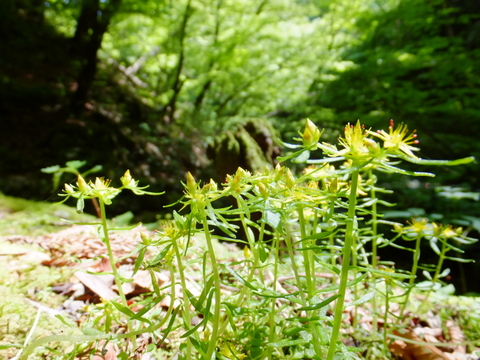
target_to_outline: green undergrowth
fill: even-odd
[[[79,214],[74,208],[61,204],[55,204],[47,202],[39,202],[8,196],[0,193],[0,236],[17,235],[25,235],[34,236],[43,235],[60,230],[71,224],[61,219],[72,221],[91,221],[94,217],[84,213]]]
[[[377,172],[432,178],[432,172],[410,170],[410,166],[459,166],[474,162],[472,157],[453,160],[427,160],[416,156],[417,135],[402,124],[396,127],[392,119],[388,131],[366,129],[359,123],[346,125],[344,136],[335,144],[320,142],[322,132],[308,119],[295,144],[283,143],[291,151],[278,160],[282,163],[253,173],[239,168],[221,184],[198,181],[188,172],[184,186],[184,195],[175,203],[183,208],[172,213],[155,234],[142,233],[128,275],[112,249],[110,232],[134,229],[136,225],[124,226],[108,221],[107,208],[124,190],[139,195],[163,195],[146,191],[127,170],[117,184],[102,177],[88,182],[80,173],[75,185],[65,184],[64,201],[74,197],[77,211],[83,211],[86,201],[95,201],[99,218],[81,224],[97,226],[111,270],[107,272],[114,280],[118,297],[87,306],[87,316],[78,329],[31,338],[19,351],[16,358],[24,360],[35,354],[48,353],[47,359],[91,359],[96,351],[113,352],[118,359],[145,358],[192,360],[283,360],[394,359],[392,343],[399,340],[404,348],[435,346],[414,334],[414,328],[429,326],[443,333],[442,351],[451,352],[461,343],[465,351],[474,353],[480,345],[478,301],[465,297],[454,297],[454,287],[448,284],[450,270],[444,265],[448,262],[469,263],[467,249],[477,240],[468,236],[472,225],[466,222],[466,228],[413,216],[400,222],[383,218],[382,209],[396,206],[382,199],[392,191],[377,184]],[[142,273],[152,279],[150,292],[132,298],[124,291],[135,275]],[[380,248],[393,248],[399,255],[410,259],[410,268],[401,269],[380,257]],[[47,350],[59,343],[71,343],[68,354]],[[436,255],[426,264],[422,256],[426,245]],[[449,322],[459,325],[458,331],[448,333]],[[223,240],[240,246],[225,245]],[[61,167],[51,167],[53,174]]]
[[[12,244],[8,242],[0,241],[0,346],[14,346],[0,351],[2,358],[9,359],[18,353],[18,348],[22,345],[30,331],[41,306],[43,310],[39,315],[38,322],[31,335],[34,338],[64,331],[66,327],[54,316],[61,307],[66,297],[57,294],[52,291],[52,286],[68,280],[73,273],[72,269],[48,267],[40,265],[42,250],[32,245]],[[31,356],[31,359],[42,359],[42,353],[47,353],[51,351],[46,349]],[[59,349],[65,349],[67,346],[54,346]]]

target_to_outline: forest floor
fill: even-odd
[[[0,357],[6,359],[18,359],[22,348],[35,339],[48,335],[76,331],[96,316],[90,304],[100,304],[116,297],[116,289],[112,277],[101,274],[110,270],[104,254],[104,245],[98,237],[96,227],[85,225],[74,225],[61,219],[72,221],[90,221],[95,218],[85,214],[77,214],[75,210],[66,206],[32,202],[0,195],[0,300]],[[411,328],[391,342],[389,349],[393,359],[422,360],[446,359],[467,360],[478,359],[480,352],[480,302],[478,298],[452,295],[448,287],[436,294],[436,306],[423,318],[414,318]],[[150,233],[143,225],[131,230],[111,234],[113,251],[117,259],[123,258],[118,269],[127,275],[132,269],[135,257],[130,255],[140,241],[140,231]],[[138,298],[152,292],[149,272],[138,271],[124,290],[128,298]],[[177,358],[171,345],[155,352],[145,350],[152,339],[142,337],[135,358],[144,360]],[[64,358],[58,354],[72,352],[71,344],[57,345],[56,355],[50,355],[51,348],[44,348],[28,358],[35,359],[47,359]],[[243,256],[243,252],[235,245],[217,243],[219,261]],[[361,318],[365,328],[371,327],[371,317],[366,311]],[[170,275],[166,272],[158,275],[159,282],[168,284]],[[171,303],[166,297],[157,305],[165,311]],[[111,360],[117,358],[114,348],[106,348]],[[86,358],[98,360],[109,357],[91,356]],[[196,279],[188,279],[194,289]],[[117,225],[121,225],[122,218],[117,218]],[[96,345],[101,349],[102,343]]]

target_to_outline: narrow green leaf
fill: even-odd
[[[414,158],[401,154],[396,154],[397,157],[402,159],[403,160],[416,164],[424,165],[445,166],[455,166],[467,164],[471,163],[475,161],[475,157],[472,156],[454,160],[430,160],[418,158]]]
[[[365,279],[368,275],[369,274],[366,273],[362,274],[353,280],[347,282],[347,287],[350,287],[357,284]]]
[[[77,170],[83,166],[87,163],[86,161],[74,160],[66,162],[66,166],[69,168]]]
[[[323,266],[325,267],[336,274],[336,275],[340,275],[341,271],[339,268],[333,265],[322,260],[319,256],[315,255],[314,258],[314,259],[318,264]]]
[[[205,354],[208,347],[208,343],[206,342],[201,342],[192,337],[189,338],[189,339],[197,351],[198,351],[204,358],[206,354]]]
[[[6,345],[0,345],[0,350],[3,350],[14,347],[19,348],[23,347],[22,346],[21,344],[8,344]]]
[[[424,270],[423,269],[422,273],[425,277],[426,278],[431,281],[432,280],[433,280],[431,275],[428,271]]]
[[[355,306],[360,305],[367,302],[371,299],[372,299],[375,294],[375,291],[373,291],[363,295],[363,296],[356,300],[351,303],[347,304],[347,305],[351,306],[351,305]]]
[[[341,156],[343,157],[333,157],[318,159],[311,159],[306,162],[309,164],[318,164],[335,162],[345,160],[345,157]]]
[[[437,239],[436,237],[432,237],[429,241],[430,246],[434,252],[438,255],[442,254],[441,253],[441,252],[437,245]]]
[[[205,323],[206,325],[206,320],[205,318],[199,323],[191,329],[186,332],[180,336],[180,338],[184,338],[188,337],[192,334],[196,332],[200,327],[202,325]]]
[[[455,257],[446,256],[445,259],[446,259],[462,263],[466,263],[475,262],[474,260],[470,259],[466,259]]]
[[[277,157],[277,161],[280,162],[284,162],[291,159],[296,158],[303,152],[306,151],[303,149],[299,151],[297,151],[295,152],[282,157]]]
[[[64,317],[59,314],[56,314],[55,317],[60,320],[63,324],[71,328],[73,327],[73,325],[67,321]]]
[[[205,324],[204,331],[205,329],[207,324],[206,322],[208,322],[211,317],[212,319],[214,315],[210,312],[211,304],[212,306],[213,297],[215,293],[215,289],[212,287],[207,297],[207,300],[204,312],[202,313],[204,316],[205,321],[206,321]]]
[[[300,345],[305,344],[310,342],[310,340],[304,339],[298,339],[296,340],[285,340],[273,343],[266,344],[268,345],[266,346],[273,347],[279,347],[279,348],[283,347],[287,347],[296,345]]]
[[[223,264],[219,264],[223,267],[229,272],[242,284],[253,290],[257,290],[259,289],[248,282],[236,272],[234,270],[227,266]]]
[[[306,310],[304,311],[316,310],[324,307],[341,296],[338,294],[333,296],[332,296],[319,303],[311,305],[311,306],[302,307],[298,310]]]
[[[401,169],[391,165],[387,164],[383,162],[381,165],[382,168],[389,170],[393,172],[403,174],[403,175],[418,176],[434,177],[436,176],[432,173],[424,172],[414,172]]]
[[[164,331],[164,335],[162,339],[160,340],[159,345],[162,344],[169,334],[173,327],[176,316],[178,313],[180,309],[180,307],[177,307],[172,313],[170,319],[169,323],[168,323],[167,327]]]
[[[141,319],[143,316],[145,314],[151,309],[158,304],[161,300],[167,296],[167,294],[165,294],[159,297],[156,297],[148,302],[144,307],[133,316],[132,315],[131,320],[134,320]],[[152,323],[149,320],[145,319],[143,320],[148,320],[144,322]]]
[[[159,265],[168,253],[170,249],[172,246],[172,244],[168,244],[150,263],[148,265],[149,269],[151,267],[155,267]]]
[[[142,265],[145,254],[148,249],[147,247],[143,247],[138,254],[137,259],[136,259],[132,275],[135,275],[138,271],[139,270],[141,265]]]
[[[102,165],[95,165],[94,167],[88,170],[81,175],[84,177],[85,177],[90,174],[93,173],[101,171],[103,169]]]
[[[195,308],[199,307],[200,309],[201,307],[201,306],[205,300],[210,290],[214,288],[212,286],[215,279],[213,275],[212,275],[207,281],[197,301],[196,300]],[[191,299],[192,303],[193,305],[193,299]],[[200,310],[196,309],[199,311],[202,311]]]
[[[115,307],[118,310],[129,317],[130,318],[131,318],[136,315],[135,314],[135,313],[127,307],[117,302],[112,300],[111,302]]]
[[[439,275],[439,278],[441,278],[449,275],[450,274],[450,270],[449,268],[445,268]]]
[[[395,272],[391,272],[378,269],[373,269],[370,268],[365,270],[367,271],[374,274],[392,278],[397,279],[408,279],[414,276],[411,275],[403,274]]]
[[[84,335],[89,335],[87,336],[94,335],[94,336],[101,335],[106,335],[106,334],[99,330],[94,328],[88,327],[84,328],[82,328],[82,331]]]
[[[59,165],[56,165],[47,167],[41,169],[41,172],[46,173],[54,173],[58,171],[59,169],[60,171],[60,167]]]

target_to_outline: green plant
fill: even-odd
[[[70,173],[76,175],[76,177],[80,176],[84,178],[88,175],[94,173],[98,172],[102,170],[102,165],[96,165],[90,169],[82,173],[78,170],[88,162],[77,160],[73,160],[66,162],[65,167],[63,167],[56,165],[51,166],[41,169],[42,172],[50,174],[53,174],[52,183],[53,181],[53,191],[57,191],[59,187],[62,176],[66,173]],[[102,218],[101,217],[100,209],[97,201],[95,197],[91,197],[98,218]]]
[[[357,235],[359,231],[357,215],[357,200],[361,193],[362,175],[366,173],[371,175],[371,170],[390,172],[416,176],[434,176],[433,174],[403,170],[397,166],[398,160],[402,160],[419,165],[458,165],[471,162],[474,158],[466,158],[453,161],[423,160],[417,157],[413,152],[420,150],[411,144],[418,144],[416,132],[409,134],[406,126],[402,124],[396,128],[392,119],[390,123],[389,132],[382,131],[374,132],[364,129],[358,121],[356,125],[347,125],[345,129],[345,137],[339,140],[342,149],[338,150],[335,146],[319,142],[320,132],[308,119],[305,130],[298,140],[302,141],[302,146],[289,144],[289,148],[301,148],[285,159],[290,158],[297,162],[305,162],[315,164],[322,164],[339,161],[346,161],[345,168],[339,173],[346,174],[349,181],[347,208],[347,220],[342,255],[342,266],[340,274],[340,282],[334,319],[327,359],[333,359],[341,325],[349,273],[352,265],[356,278],[356,271],[361,270],[372,274],[375,279],[376,263],[376,256],[372,257],[372,269],[368,265],[361,268],[357,266],[357,256],[358,242]],[[411,287],[415,277],[420,254],[419,243],[422,235],[418,233],[414,258],[414,263],[410,280]],[[317,160],[309,160],[310,152],[320,148],[327,157]],[[372,239],[373,254],[376,255],[377,236],[373,233]],[[370,137],[376,137],[383,141],[383,147]],[[372,225],[375,226],[376,211],[373,211],[374,217]],[[376,204],[377,198],[370,199],[372,205]]]
[[[76,187],[65,185],[65,196],[77,198],[77,208],[82,211],[84,199],[98,198],[101,211],[101,233],[118,287],[121,302],[112,301],[97,309],[98,314],[88,328],[97,330],[92,334],[61,337],[76,342],[104,339],[111,341],[129,338],[134,351],[136,336],[148,332],[162,345],[168,337],[179,359],[331,359],[338,357],[357,359],[366,356],[387,358],[394,331],[405,326],[405,310],[423,311],[412,305],[411,296],[422,290],[428,299],[445,272],[442,268],[448,250],[462,251],[452,240],[466,244],[474,241],[459,230],[414,219],[409,227],[384,220],[377,205],[390,205],[377,197],[386,190],[376,184],[376,170],[413,176],[434,176],[430,173],[406,171],[399,166],[401,160],[415,164],[452,166],[472,162],[473,157],[450,161],[423,160],[415,155],[416,135],[402,125],[396,128],[392,120],[389,131],[371,132],[359,124],[347,126],[338,146],[320,142],[321,131],[309,119],[298,140],[301,144],[284,144],[295,151],[278,160],[308,164],[298,177],[287,167],[279,165],[253,174],[240,168],[220,186],[212,180],[203,184],[187,173],[184,196],[177,202],[184,206],[168,220],[153,238],[143,234],[133,272],[146,269],[154,280],[158,271],[168,271],[170,282],[160,287],[153,281],[154,292],[137,303],[141,309],[135,313],[120,289],[127,280],[118,274],[109,243],[105,208],[122,189],[129,189],[140,195],[146,193],[127,172],[122,178],[122,188],[113,188],[103,178],[87,184],[80,175]],[[404,248],[414,253],[412,270],[404,272],[395,269],[394,265],[377,258],[377,248],[381,246],[398,246],[395,241],[401,238],[416,240],[414,249]],[[415,283],[420,262],[420,242],[427,238],[440,257],[427,287]],[[109,323],[119,321],[117,311],[128,321],[128,331],[121,335],[108,333]],[[341,330],[348,316],[358,347],[346,346]],[[372,316],[372,330],[369,334],[360,328],[359,311],[368,311]],[[160,301],[169,298],[168,310],[160,315],[153,310]],[[378,224],[387,224],[393,228],[391,239],[378,232]],[[34,340],[24,353],[47,341],[60,340],[59,336]],[[219,241],[235,241],[240,246],[226,251]],[[322,159],[310,159],[319,150],[324,154]],[[395,313],[393,304],[401,309]]]
[[[72,197],[77,199],[77,211],[82,213],[85,199],[97,199],[99,204],[100,214],[100,223],[80,223],[86,225],[99,225],[99,235],[106,247],[106,251],[110,265],[112,274],[113,274],[120,298],[120,303],[113,300],[111,302],[116,309],[129,316],[128,321],[128,333],[127,337],[131,340],[133,348],[136,348],[136,339],[132,325],[133,312],[128,308],[127,300],[123,290],[123,284],[131,280],[125,278],[118,272],[117,265],[117,260],[114,256],[112,250],[109,237],[109,231],[118,229],[109,227],[107,220],[106,210],[105,206],[110,205],[116,196],[126,189],[130,190],[137,195],[160,195],[160,193],[153,193],[143,190],[147,187],[139,187],[137,181],[131,177],[130,172],[127,170],[121,180],[122,186],[117,188],[110,186],[111,181],[96,177],[96,181],[87,183],[81,175],[78,175],[77,186],[65,184],[65,192],[60,195],[65,197],[65,201]],[[37,346],[50,341],[64,341],[81,342],[98,339],[108,339],[119,338],[113,335],[108,336],[111,320],[109,317],[106,323],[105,332],[94,331],[94,334],[88,333],[80,337],[72,336],[54,336],[43,338],[33,342],[25,347],[24,351],[20,358],[24,360]],[[132,227],[123,229],[129,229],[137,226],[136,224]]]

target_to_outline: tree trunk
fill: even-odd
[[[86,101],[88,92],[92,85],[97,71],[98,51],[100,49],[103,37],[113,16],[120,6],[121,0],[111,0],[101,9],[99,0],[85,0],[82,7],[82,10],[77,23],[77,27],[74,38],[74,44],[77,48],[76,51],[79,55],[82,63],[80,72],[77,81],[77,88],[72,97],[70,108],[71,113],[75,115],[79,114],[82,110]]]

